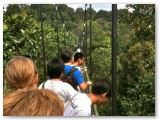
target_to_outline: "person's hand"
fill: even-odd
[[[90,81],[85,82],[89,85],[92,85],[92,82]]]
[[[82,69],[81,67],[81,73],[85,73],[83,72],[87,71],[87,67],[83,67]]]

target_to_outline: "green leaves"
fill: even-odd
[[[155,26],[154,21],[154,17],[155,5],[148,4],[148,5],[141,4],[137,5],[133,4],[135,5],[128,5],[127,9],[128,8],[133,8],[133,12],[128,12],[128,15],[121,18],[119,18],[122,23],[117,25],[119,25],[118,37],[119,39],[119,52],[118,61],[119,59],[118,68],[119,66],[118,72],[119,76],[118,77],[118,82],[119,86],[118,93],[119,93],[118,98],[118,111],[119,115],[139,116],[142,115],[144,116],[149,115],[155,115],[155,88],[154,90],[155,84],[155,46],[154,44],[155,36],[154,30],[153,30]],[[122,36],[123,33],[123,38]]]
[[[120,56],[121,58],[120,63],[122,66],[121,71],[119,68],[119,81],[118,79],[119,85],[119,90],[118,88],[119,94],[119,99],[121,106],[118,106],[122,108],[125,115],[154,115],[155,105],[154,100],[153,102],[155,95],[155,91],[154,87],[155,77],[154,73],[155,69],[154,55],[154,43],[152,42],[140,42],[130,47],[128,51]],[[128,106],[131,108],[127,113],[126,109],[128,110],[126,105],[128,105],[131,104],[134,106]],[[148,102],[152,102],[151,106],[150,104],[149,106]],[[120,114],[123,114],[122,111],[119,111]],[[125,104],[122,104],[124,102],[125,100]],[[124,97],[124,99],[121,98]]]
[[[132,5],[128,5],[127,9],[133,9],[133,12],[129,13],[127,18],[128,18],[126,23],[130,24],[131,22],[132,24],[135,29],[136,34],[138,38],[142,39],[146,39],[146,38],[150,40],[150,39],[154,40],[155,39],[154,35],[155,27],[155,4],[136,4]]]
[[[118,10],[117,35],[118,48],[117,55],[118,86],[117,91],[117,103],[118,115],[126,116],[155,115],[155,44],[155,9],[155,5],[147,4],[149,5],[140,4],[136,5],[128,5],[128,8],[134,8],[132,12],[126,9]],[[45,49],[45,65],[50,59],[57,57],[58,49],[56,28],[55,5],[42,5],[43,18],[44,18],[43,24],[44,44],[42,44],[42,34],[40,20],[39,6],[38,4],[22,6],[18,5],[11,5],[7,8],[7,12],[4,13],[3,20],[3,48],[4,66],[7,59],[15,55],[27,54],[29,53],[33,55],[35,59],[35,62],[39,70],[39,84],[44,80],[44,65],[42,61],[43,59],[43,46]],[[92,56],[92,77],[93,81],[103,77],[111,78],[111,39],[112,29],[111,16],[111,12],[103,11],[99,11],[97,14],[92,8],[93,15],[91,16],[97,19],[92,22],[92,48],[89,47],[90,41],[90,22],[87,20],[87,40],[88,44],[87,51],[88,51],[87,55],[88,63],[87,61],[88,71],[90,65],[89,60],[90,56],[89,51],[91,48]],[[58,14],[59,26],[59,31],[58,35],[59,39],[59,50],[67,48],[75,48],[74,44],[78,43],[81,45],[83,37],[82,33],[84,25],[83,21],[84,19],[84,13],[83,9],[79,8],[74,12],[73,8],[69,8],[65,5],[60,5],[61,12],[65,20],[66,29],[63,25],[65,25]],[[106,103],[105,105],[99,108],[100,115],[111,115],[111,103]],[[89,19],[89,7],[87,10],[87,19]]]

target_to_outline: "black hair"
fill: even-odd
[[[52,60],[47,64],[47,71],[50,79],[56,78],[60,78],[61,75],[64,71],[64,63],[61,59],[57,58],[56,58]]]
[[[79,58],[82,59],[84,58],[83,53],[77,53],[79,52],[75,53],[74,58],[74,62],[78,61]]]
[[[92,93],[96,95],[100,95],[106,93],[107,93],[107,97],[111,97],[111,85],[109,81],[106,80],[108,79],[99,79],[101,80],[96,80],[93,85],[92,88]]]
[[[60,56],[64,63],[65,63],[69,62],[72,58],[73,52],[69,49],[64,49],[66,50],[62,51],[61,56]]]

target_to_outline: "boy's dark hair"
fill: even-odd
[[[74,58],[74,62],[78,61],[79,58],[82,59],[84,58],[83,53],[77,53],[79,52],[75,53]]]
[[[60,77],[64,70],[64,63],[61,59],[57,58],[56,58],[52,60],[47,64],[47,71],[50,79],[56,78],[60,78]]]
[[[60,56],[64,63],[65,63],[69,62],[72,58],[73,52],[69,49],[64,49],[66,50],[62,51],[61,56]]]
[[[96,80],[93,85],[92,88],[92,93],[96,95],[100,95],[106,93],[107,93],[107,97],[111,97],[111,86],[110,82],[105,79],[106,80],[102,79],[100,80]]]

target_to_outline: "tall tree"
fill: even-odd
[[[8,16],[10,16],[17,13],[21,13],[20,6],[19,4],[9,4],[7,7],[7,11],[4,13]]]
[[[127,19],[129,24],[133,24],[131,25],[134,26],[135,33],[138,38],[142,40],[146,39],[155,41],[155,4],[138,4],[130,5],[131,4],[127,5],[127,10],[132,9],[133,11],[129,13]]]

